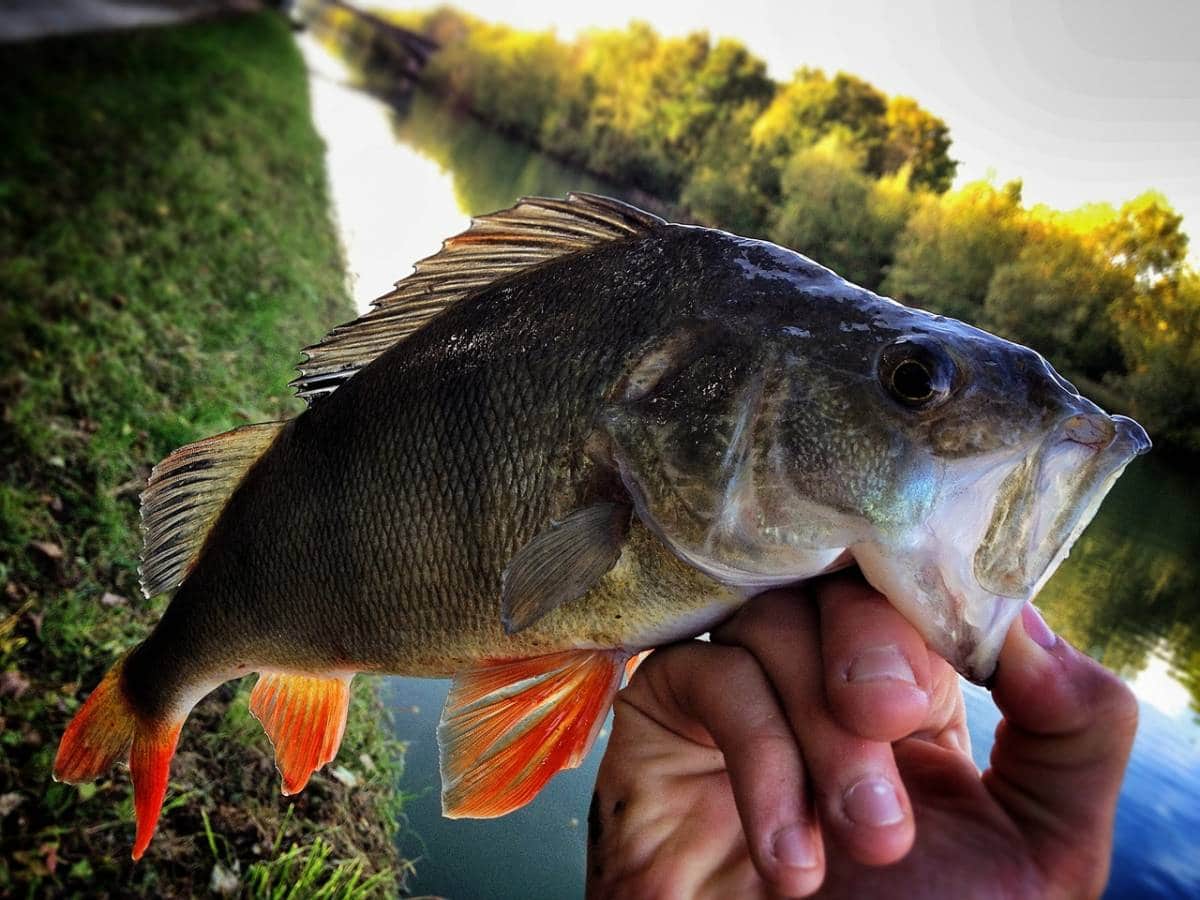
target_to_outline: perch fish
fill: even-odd
[[[707,631],[760,591],[853,564],[959,672],[975,680],[989,678],[1010,622],[1058,566],[1127,462],[1150,447],[1143,428],[1086,400],[1036,352],[964,324],[879,297],[791,250],[711,229],[674,224],[612,199],[574,193],[563,200],[534,198],[476,220],[358,318],[309,348],[296,383],[310,406],[293,420],[246,426],[181,448],[155,468],[143,497],[142,587],[148,596],[174,592],[151,636],[118,660],[69,725],[58,749],[54,777],[71,783],[92,779],[128,758],[136,796],[135,860],[143,854],[156,827],[181,726],[197,701],[223,682],[257,672],[250,705],[272,741],[285,794],[295,793],[336,754],[345,723],[351,678],[358,672],[454,678],[438,727],[444,811],[449,816],[496,817],[527,803],[558,770],[578,765],[590,748],[630,662],[640,651]]]

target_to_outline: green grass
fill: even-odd
[[[200,704],[184,731],[159,832],[142,864],[129,862],[133,817],[127,775],[121,770],[81,788],[53,783],[48,776],[58,738],[72,713],[120,652],[144,635],[162,610],[163,599],[143,600],[137,584],[138,496],[151,466],[179,445],[239,424],[287,417],[300,409],[287,386],[300,348],[352,314],[328,203],[321,144],[310,123],[305,72],[284,21],[267,14],[187,26],[6,46],[0,59],[0,396],[0,895],[188,895],[205,892],[215,864],[241,874],[244,893],[274,898],[284,882],[364,895],[394,895],[408,866],[393,851],[400,757],[370,683],[360,679],[338,763],[358,777],[353,789],[322,772],[299,798],[281,799],[266,737],[246,709],[245,686],[227,686]]]

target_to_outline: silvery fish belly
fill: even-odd
[[[641,650],[706,631],[759,591],[855,564],[941,655],[970,679],[988,679],[1011,621],[1059,565],[1126,464],[1150,445],[1142,428],[1087,401],[1037,353],[967,325],[875,296],[793,251],[715,230],[677,225],[608,198],[577,194],[563,200],[531,199],[476,221],[360,317],[308,349],[297,385],[311,406],[294,420],[244,427],[179,449],[155,469],[143,498],[145,592],[174,594],[152,635],[117,661],[66,730],[54,769],[60,780],[87,781],[128,758],[135,789],[137,858],[153,834],[180,728],[198,698],[226,680],[258,672],[250,707],[270,735],[286,794],[297,791],[338,752],[352,676],[361,671],[455,677],[439,727],[444,810],[451,816],[495,816],[525,804],[557,772],[585,756],[623,678]]]

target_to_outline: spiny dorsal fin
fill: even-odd
[[[333,329],[322,341],[305,349],[306,359],[298,368],[302,375],[293,382],[299,395],[310,401],[328,394],[387,349],[412,334],[452,304],[508,276],[595,245],[642,234],[666,223],[664,219],[617,200],[585,193],[569,193],[566,199],[525,198],[509,209],[474,218],[470,229],[445,241],[440,252],[416,263],[413,274],[397,283],[393,290],[373,302],[373,309],[356,320]]]
[[[172,590],[180,584],[196,558],[209,532],[229,498],[251,466],[271,444],[285,423],[273,422],[240,427],[179,448],[154,468],[141,499],[141,509],[144,543],[140,572],[142,589],[147,597]]]

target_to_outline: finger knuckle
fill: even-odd
[[[1139,707],[1136,697],[1130,688],[1115,675],[1107,670],[1102,670],[1094,680],[1089,699],[1089,705],[1094,719],[1107,722],[1109,727],[1123,734],[1132,734],[1136,729],[1139,716]]]

